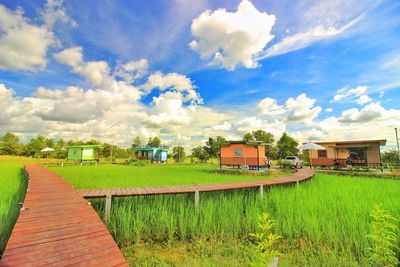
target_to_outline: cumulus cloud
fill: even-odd
[[[251,2],[247,0],[243,0],[239,5],[236,12],[229,12],[225,9],[219,9],[213,12],[209,10],[204,12],[192,22],[191,28],[192,34],[197,38],[189,44],[190,48],[199,53],[202,59],[206,60],[211,58],[213,63],[228,69],[233,70],[239,63],[247,68],[253,68],[259,66],[255,60],[255,55],[263,50],[263,49],[273,38],[271,31],[275,23],[275,16],[267,13],[258,11]]]
[[[76,67],[80,65],[83,61],[82,47],[71,47],[54,54],[54,58],[61,63],[68,65],[72,67]]]
[[[276,100],[272,98],[265,98],[257,104],[257,109],[258,113],[265,116],[276,117],[282,119],[287,122],[292,123],[302,123],[311,124],[316,117],[318,116],[322,109],[320,106],[314,106],[317,99],[308,98],[304,92],[295,98],[291,98],[287,99],[284,105],[278,105]]]
[[[59,21],[76,27],[76,24],[67,14],[62,5],[62,1],[56,0],[48,0],[42,13],[43,24],[35,24],[24,17],[22,8],[18,8],[14,11],[7,9],[4,5],[0,5],[0,70],[22,70],[33,71],[46,68],[47,63],[46,55],[50,47],[56,47],[60,46],[60,42],[52,31],[54,24]]]
[[[154,73],[149,76],[146,83],[140,86],[145,92],[149,92],[157,88],[163,91],[166,90],[171,90],[182,93],[184,102],[188,101],[192,101],[194,103],[202,103],[203,101],[198,93],[195,91],[195,87],[190,79],[184,75],[176,73],[172,73],[164,74],[158,71]]]
[[[47,63],[46,58],[46,54],[50,46],[54,45],[56,40],[53,33],[48,28],[29,23],[29,21],[23,17],[23,12],[21,8],[14,11],[9,10],[4,6],[0,4],[0,69],[5,70],[27,70],[32,71],[36,69],[44,69]]]
[[[338,90],[336,94],[331,102],[348,101],[354,101],[359,104],[362,105],[367,104],[367,103],[372,101],[372,99],[367,95],[366,94],[367,89],[368,91],[368,86],[362,85],[364,86],[358,86],[354,88],[350,88],[344,87]]]
[[[121,63],[117,65],[115,71],[115,75],[121,78],[125,81],[129,83],[131,83],[137,79],[142,78],[147,72],[148,66],[149,68],[149,63],[147,59],[141,59],[137,61],[130,61],[124,64],[121,64]]]

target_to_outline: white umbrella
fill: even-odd
[[[301,150],[326,150],[326,148],[320,145],[310,142],[309,143],[305,143],[301,146],[298,148]],[[310,169],[312,168],[311,155],[310,156]]]
[[[51,152],[55,150],[52,148],[47,147],[43,149],[42,148],[41,152]]]
[[[299,147],[300,150],[326,150],[326,148],[320,145],[310,142],[308,143],[306,143]]]

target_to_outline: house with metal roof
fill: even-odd
[[[326,148],[326,150],[310,150],[310,161],[313,166],[344,166],[348,165],[361,166],[381,166],[381,156],[380,147],[386,145],[386,139],[377,139],[375,140],[364,140],[342,141],[334,141],[314,142]]]
[[[147,147],[132,147],[132,159],[135,160],[148,160],[152,162],[153,163],[167,163],[168,148],[167,146],[157,147],[159,148],[153,147],[149,147],[145,146]]]
[[[99,161],[99,150],[101,146],[99,145],[74,145],[68,147],[68,153],[67,160],[70,161],[84,162],[85,161]]]
[[[240,167],[245,167],[251,169],[258,169],[267,167],[269,159],[267,158],[268,152],[268,148],[271,144],[260,142],[262,141],[229,141],[228,143],[220,147],[220,169],[224,165]]]

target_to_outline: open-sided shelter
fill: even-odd
[[[70,161],[75,161],[79,162],[88,161],[97,161],[99,160],[99,156],[98,152],[100,147],[100,145],[74,145],[68,147],[68,155],[67,160]]]
[[[263,168],[267,167],[267,163],[268,159],[266,153],[270,144],[257,141],[230,141],[225,145],[221,146],[220,151],[220,166],[225,165],[240,167],[243,166],[247,167],[250,169],[256,169]]]
[[[148,160],[152,162],[156,162],[165,163],[167,160],[168,151],[168,147],[164,146],[156,148],[157,147],[132,147],[132,159],[136,160],[140,159],[144,160]]]
[[[386,139],[379,139],[377,140],[365,140],[343,141],[337,141],[315,142],[317,144],[326,148],[326,150],[310,150],[310,163],[314,166],[344,166],[348,165],[363,166],[381,166],[381,159],[380,146],[386,145]]]

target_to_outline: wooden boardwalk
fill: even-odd
[[[182,193],[204,192],[241,189],[277,185],[296,183],[312,178],[314,175],[313,169],[299,169],[290,176],[273,179],[258,180],[250,181],[227,183],[214,184],[194,185],[161,186],[157,187],[124,188],[100,189],[80,189],[76,190],[81,194],[82,197],[89,198],[100,198],[109,196],[116,197],[136,196],[143,195],[177,194]]]
[[[0,266],[66,266],[70,265],[79,266],[127,266],[126,261],[109,232],[94,209],[73,188],[58,175],[39,165],[27,165],[26,170],[29,176],[28,191],[20,214],[6,247]]]

